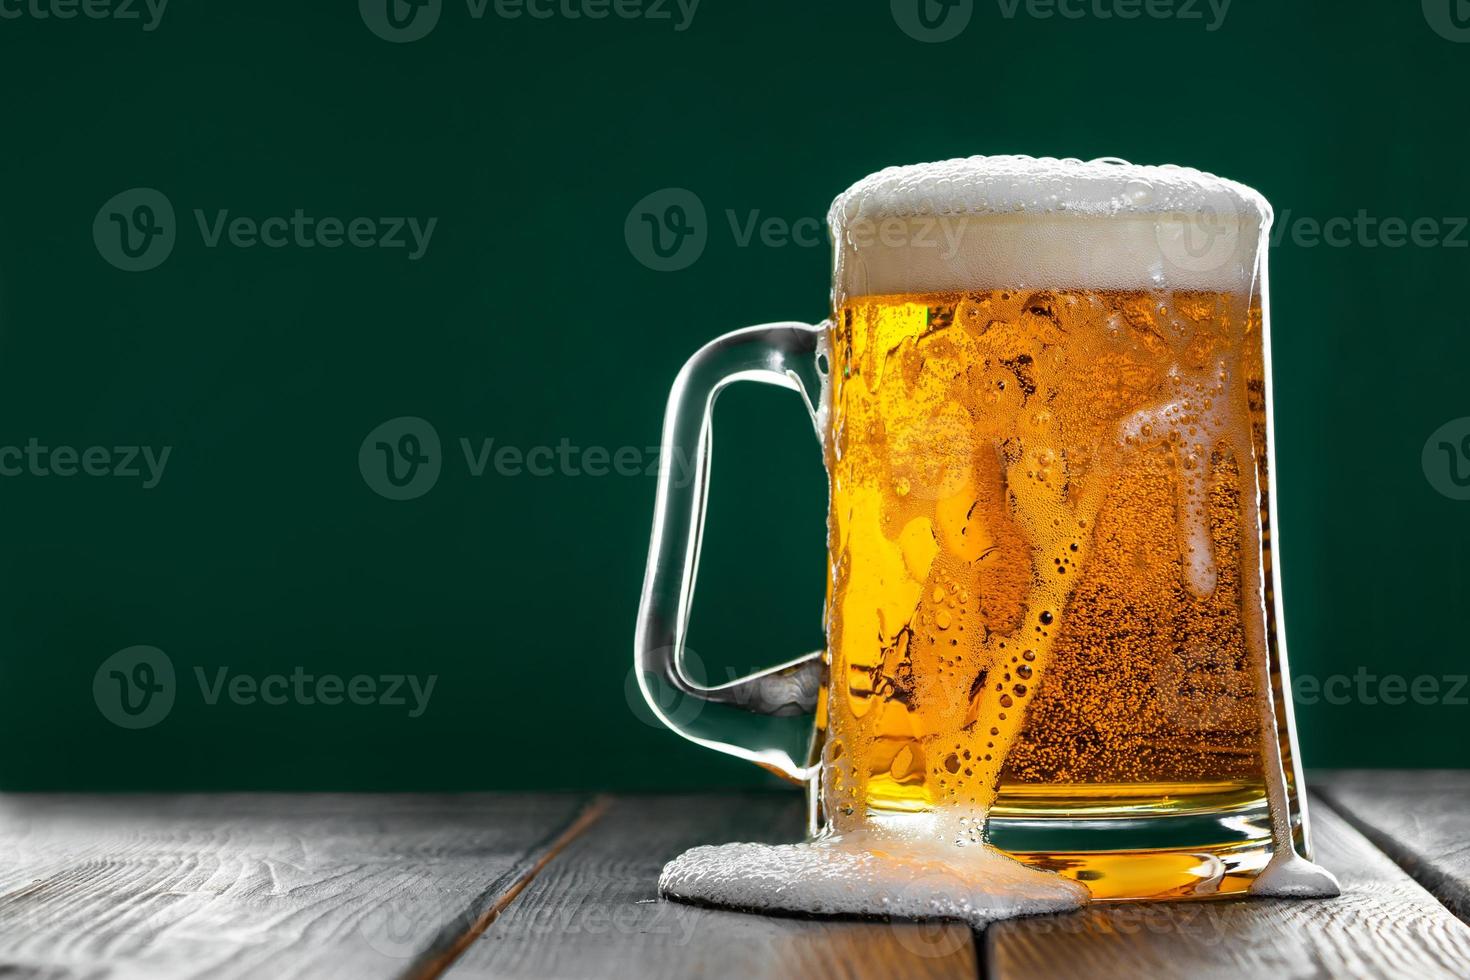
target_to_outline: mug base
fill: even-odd
[[[1087,886],[1094,901],[1172,901],[1243,896],[1272,857],[1271,821],[1264,789],[1259,783],[1221,783],[1213,786],[1172,784],[1104,784],[1039,787],[1004,786],[987,822],[988,839],[994,847],[1027,866],[1054,872]],[[912,822],[929,819],[926,810],[897,811],[873,808],[867,811],[867,822],[900,833]],[[1303,850],[1298,806],[1292,793],[1291,808],[1298,851]]]
[[[1272,852],[1270,815],[1265,799],[1215,811],[1178,813],[1156,812],[1125,816],[1018,816],[991,814],[988,836],[996,847],[1026,865],[1055,872],[1087,886],[1094,901],[1172,901],[1245,895],[1255,877],[1266,867]]]

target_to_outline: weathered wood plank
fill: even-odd
[[[1096,906],[1068,916],[1049,916],[995,925],[984,936],[988,978],[1143,978],[1166,977],[1217,978],[1253,976],[1280,978],[1362,977],[1464,978],[1470,970],[1470,930],[1364,837],[1319,799],[1310,810],[1318,861],[1339,875],[1344,895],[1325,901],[1243,900],[1184,903]]]
[[[732,796],[616,798],[608,813],[547,866],[447,971],[446,979],[515,978],[682,980],[689,977],[794,978],[974,978],[978,972],[969,930],[959,925],[820,920],[764,916],[701,908],[656,899],[656,880],[663,864],[686,847],[741,839],[770,842],[799,840],[805,828],[801,801],[790,796],[756,795]]]
[[[1345,817],[1460,918],[1470,923],[1470,770],[1355,770],[1313,774],[1308,782]]]
[[[0,796],[0,974],[45,977],[347,977],[358,980],[411,974],[449,945],[525,875],[587,801],[569,796],[232,795],[167,797]]]

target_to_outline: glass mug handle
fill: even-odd
[[[717,395],[736,381],[759,381],[799,392],[821,441],[825,439],[826,324],[778,322],[733,331],[706,344],[685,363],[672,387],[665,414],[652,536],[635,637],[635,672],[644,698],[660,721],[692,742],[754,762],[792,780],[806,780],[817,770],[809,758],[815,709],[823,672],[823,650],[724,684],[706,685],[690,676],[685,660],[685,647],[707,500],[712,440],[712,411]],[[687,460],[688,467],[672,466],[674,460]]]

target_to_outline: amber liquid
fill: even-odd
[[[817,715],[823,763],[821,806],[834,827],[871,815],[956,806],[992,816],[1108,816],[1245,809],[1262,801],[1260,662],[1267,654],[1262,510],[1266,475],[1263,348],[1259,305],[1246,296],[1222,293],[1077,290],[881,296],[855,298],[837,311],[832,335],[830,568],[828,606],[830,679]]]

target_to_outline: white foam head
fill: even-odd
[[[1270,206],[1258,192],[1242,184],[1183,166],[1136,166],[1113,158],[1088,161],[1020,156],[977,156],[934,163],[889,168],[862,179],[836,198],[828,215],[835,249],[834,300],[853,296],[1000,288],[1171,289],[1249,290],[1254,283],[1259,245],[1273,218]]]

